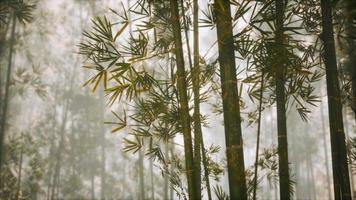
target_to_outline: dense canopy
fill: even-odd
[[[356,197],[356,0],[208,0],[0,0],[0,199],[8,200],[33,199],[62,199],[66,200],[93,199],[142,200],[146,199],[233,200],[282,199],[335,199],[350,200]]]

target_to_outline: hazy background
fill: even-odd
[[[38,180],[37,199],[48,199],[49,186],[53,180],[49,178],[56,164],[56,148],[62,145],[63,150],[60,163],[59,189],[56,193],[57,197],[66,199],[75,198],[89,199],[94,198],[100,199],[102,191],[102,173],[105,173],[105,193],[108,198],[119,199],[138,199],[139,189],[139,154],[124,153],[122,139],[127,133],[110,133],[111,126],[103,123],[114,119],[110,111],[117,109],[118,105],[108,106],[105,97],[98,92],[92,93],[89,88],[82,86],[91,73],[82,67],[86,61],[77,54],[83,30],[90,30],[92,16],[111,16],[109,8],[119,11],[123,9],[117,0],[37,0],[33,23],[17,27],[15,51],[13,60],[15,72],[23,68],[29,71],[32,77],[36,76],[44,87],[45,95],[40,97],[35,87],[30,84],[14,82],[11,96],[8,137],[20,137],[20,135],[29,135],[36,153],[41,161],[41,176]],[[316,86],[320,88],[321,102],[311,113],[309,123],[303,122],[293,108],[288,109],[289,152],[293,177],[296,182],[294,197],[298,199],[327,199],[333,193],[332,184],[329,134],[328,125],[327,106],[325,86]],[[209,128],[203,128],[206,149],[213,144],[221,147],[221,151],[212,158],[219,163],[225,163],[225,145],[222,115],[211,114],[211,106],[209,102],[202,105],[203,114],[209,114]],[[253,166],[256,138],[256,123],[249,124],[247,118],[249,112],[257,108],[257,104],[253,104],[244,93],[243,97],[246,102],[246,109],[242,110],[244,121],[242,126],[245,152],[246,167]],[[156,199],[162,199],[165,185],[163,176],[158,166],[147,157],[144,158],[145,196],[149,199],[152,194],[152,183],[154,183],[154,194]],[[262,149],[276,147],[276,123],[275,106],[264,109],[262,120]],[[204,56],[216,39],[215,31],[207,28],[200,31],[201,54]],[[278,188],[264,179],[258,190],[258,196],[262,199],[277,199]],[[34,173],[30,163],[33,156],[24,161],[23,168],[24,187],[32,187],[29,182]],[[354,135],[355,123],[351,115],[345,111],[345,131],[350,136]],[[219,182],[211,178],[212,186],[221,185],[227,193],[228,189],[226,171]],[[175,153],[183,157],[182,140],[180,134],[176,139]],[[217,58],[217,47],[215,46],[208,52],[207,57]],[[33,73],[32,66],[40,68],[40,74]],[[203,10],[207,1],[200,1]],[[243,63],[237,63],[240,69],[244,68]],[[206,199],[206,191],[202,192]],[[217,101],[213,98],[208,101]],[[153,177],[150,168],[152,167]]]

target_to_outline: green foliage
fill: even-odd
[[[260,183],[261,183],[264,178],[268,181],[269,185],[273,187],[277,187],[279,181],[278,168],[279,168],[278,163],[278,155],[277,148],[272,148],[270,149],[263,149],[262,153],[260,153],[258,162],[257,163],[259,173],[257,179],[257,188]],[[246,171],[247,183],[247,187],[248,191],[249,199],[253,199],[254,179],[255,178],[256,178],[254,174],[253,175],[254,166],[250,166]],[[292,189],[289,191],[292,197],[295,192],[294,188],[296,183],[294,177],[290,175],[289,181],[290,187],[288,188]]]
[[[128,132],[124,139],[125,146],[123,151],[136,153],[143,147],[147,156],[158,162],[164,172],[165,176],[169,176],[178,196],[184,197],[186,192],[180,181],[182,170],[175,171],[167,167],[168,162],[161,148],[163,143],[170,143],[176,135],[181,132],[182,126],[180,122],[181,110],[178,105],[176,82],[177,76],[172,64],[173,60],[170,54],[173,50],[173,35],[171,31],[170,14],[167,10],[167,3],[157,1],[153,2],[140,1],[135,3],[128,9],[123,7],[123,14],[110,10],[119,18],[119,22],[112,22],[105,17],[96,17],[93,21],[92,30],[83,32],[84,39],[79,46],[79,53],[85,56],[88,62],[84,67],[96,72],[84,85],[92,86],[94,92],[102,82],[110,105],[118,104],[129,105],[130,109],[125,108],[120,112],[112,112],[116,120],[105,124],[115,125],[111,132]],[[202,86],[208,85],[215,72],[213,68],[207,66],[200,75]],[[210,159],[211,167],[211,174],[217,176],[223,172],[217,163]],[[196,73],[188,70],[188,88],[192,90],[192,80]],[[208,91],[201,93],[200,99],[203,103],[208,97]],[[206,123],[206,117],[201,115],[202,122]],[[205,62],[202,57],[201,64],[205,66]],[[137,18],[132,18],[128,16],[140,16]],[[130,26],[133,29],[127,30]]]
[[[44,165],[45,167],[44,161],[40,153],[40,148],[39,144],[35,141],[34,137],[26,133],[21,133],[20,135],[12,136],[8,138],[5,164],[2,169],[0,175],[3,180],[7,180],[0,187],[0,199],[16,199],[19,191],[20,197],[26,199],[30,198],[31,193],[39,188],[39,182],[43,177]],[[19,170],[20,166],[22,169],[22,181],[23,187],[18,189],[19,174]],[[26,160],[22,160],[21,156],[22,157],[26,157]],[[24,172],[26,168],[26,174]]]
[[[16,90],[22,97],[26,97],[26,96],[31,90],[36,94],[42,99],[45,99],[47,96],[48,85],[44,83],[43,84],[42,75],[42,69],[33,65],[32,66],[31,70],[25,69],[27,68],[18,67],[15,72],[15,76],[13,77]]]
[[[321,66],[320,59],[316,56],[317,50],[318,40],[313,39],[313,36],[301,27],[304,20],[304,16],[300,16],[296,10],[305,9],[305,4],[300,5],[294,2],[290,2],[287,6],[284,17],[284,42],[283,47],[279,47],[274,40],[274,33],[276,28],[274,22],[275,14],[273,1],[268,1],[264,3],[260,2],[255,5],[261,9],[254,9],[251,16],[251,20],[245,28],[235,36],[235,49],[238,54],[237,58],[246,61],[246,76],[241,83],[247,84],[248,88],[247,92],[252,102],[259,98],[259,90],[258,84],[263,71],[265,75],[265,93],[269,94],[263,101],[269,105],[273,104],[275,100],[275,75],[278,67],[276,64],[281,63],[285,63],[286,72],[285,77],[285,87],[287,98],[287,106],[293,106],[293,104],[303,120],[307,122],[310,111],[309,106],[315,106],[320,99],[313,93],[315,89],[314,84],[319,81],[324,75],[318,66]],[[298,38],[301,37],[310,37],[312,42],[307,42]],[[283,57],[277,57],[279,51],[283,51]]]
[[[164,175],[169,176],[178,196],[184,198],[185,189],[182,185],[180,177],[183,167],[179,165],[179,161],[175,160],[176,168],[172,170],[168,165],[172,165],[175,158],[167,159],[162,151],[162,145],[172,142],[175,136],[181,132],[180,120],[181,116],[177,96],[176,85],[177,77],[170,53],[174,50],[172,29],[170,21],[169,4],[165,1],[151,1],[142,0],[134,2],[130,8],[125,8],[122,4],[123,12],[111,10],[119,21],[112,20],[105,16],[93,18],[91,30],[83,33],[83,41],[79,44],[80,54],[84,55],[88,64],[83,66],[94,71],[93,76],[84,84],[92,87],[94,93],[99,87],[99,83],[103,84],[110,105],[120,104],[124,107],[121,112],[112,112],[116,121],[106,123],[114,126],[111,132],[126,132],[124,152],[134,152],[144,149],[146,155],[159,163]],[[284,17],[284,39],[282,48],[276,44],[274,32],[276,33],[274,1],[243,1],[231,1],[233,12],[232,18],[234,27],[245,23],[234,36],[234,45],[237,59],[245,64],[238,69],[240,97],[247,95],[253,103],[260,98],[260,89],[259,84],[262,74],[265,76],[263,101],[264,107],[272,106],[276,100],[276,93],[275,88],[278,63],[285,63],[286,72],[285,77],[285,87],[287,99],[287,107],[295,107],[303,121],[308,121],[312,106],[316,106],[320,98],[315,94],[315,85],[324,76],[320,56],[321,52],[319,39],[315,36],[319,26],[316,22],[320,17],[318,8],[310,5],[318,5],[313,0],[289,1]],[[208,102],[213,94],[221,97],[220,86],[217,81],[220,77],[216,71],[218,64],[217,58],[206,59],[202,57],[200,62],[202,70],[200,74],[201,86],[204,90],[199,98],[203,102]],[[276,150],[264,150],[258,162],[258,166],[262,172],[261,177],[257,177],[259,182],[265,177],[273,186],[278,180],[278,162]],[[218,181],[224,167],[221,163],[215,162],[210,156],[220,150],[212,145],[205,153],[208,159],[209,174]],[[209,3],[203,12],[203,17],[200,21],[200,27],[216,28],[215,24],[216,18],[212,4]],[[188,95],[191,101],[192,81],[197,74],[191,70],[187,70]],[[246,172],[249,193],[252,193],[253,173],[249,168]],[[223,112],[220,97],[212,106],[215,113],[219,114]],[[256,119],[257,111],[247,112],[248,123],[252,124]],[[219,199],[226,199],[225,193],[218,186],[213,189]],[[190,8],[187,2],[182,12],[190,24],[189,12]],[[248,109],[248,102],[240,98],[240,104],[243,109]],[[291,186],[295,185],[293,178],[289,178]],[[206,122],[206,116],[201,116],[202,122]]]
[[[112,113],[116,118],[119,121],[117,122],[105,122],[105,124],[110,124],[117,125],[117,127],[111,130],[112,133],[116,132],[126,127],[127,125],[126,113],[124,109],[124,117],[122,118],[116,113],[112,111]]]
[[[12,12],[20,23],[25,24],[30,22],[33,20],[32,13],[35,8],[35,6],[36,5],[25,2],[22,0],[4,0],[0,2],[0,26],[2,26],[7,23],[8,23],[8,19]]]
[[[223,189],[221,186],[217,185],[213,187],[213,189],[217,199],[220,200],[228,200],[229,198],[227,194]]]
[[[225,163],[221,161],[219,162],[212,158],[215,156],[220,152],[221,148],[220,146],[211,145],[210,147],[205,149],[206,150],[205,154],[206,158],[206,163],[203,164],[205,164],[208,171],[209,176],[215,180],[215,181],[219,182],[222,175],[223,175],[224,171]]]

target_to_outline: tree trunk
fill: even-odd
[[[254,169],[254,180],[253,187],[253,200],[256,200],[257,185],[258,175],[258,169],[259,151],[260,140],[261,124],[262,107],[263,99],[263,88],[264,78],[264,74],[265,73],[261,72],[261,80],[260,85],[261,83],[260,90],[259,98],[258,116],[258,125],[257,130],[256,145]]]
[[[94,174],[92,171],[91,176],[91,190],[90,188],[91,194],[91,199],[94,200],[95,200],[95,184],[94,181],[95,181],[94,177],[95,179]]]
[[[272,123],[270,130],[271,146],[274,148],[276,146],[275,143],[275,134],[277,130],[277,129],[276,125],[275,127],[276,121],[275,111],[274,113],[272,109],[270,110],[271,120],[271,125]],[[272,195],[274,199],[278,199],[278,195],[279,191],[278,193],[279,187],[278,189],[277,184],[273,184],[275,185],[272,185],[273,191]]]
[[[193,157],[193,153],[191,133],[190,120],[188,100],[187,89],[186,77],[184,63],[182,44],[180,22],[178,4],[177,0],[170,0],[172,16],[172,25],[174,38],[176,62],[177,66],[177,81],[178,95],[181,114],[181,122],[184,141],[185,160],[186,168],[186,172],[188,184],[188,195],[189,199],[197,199],[197,190],[195,182],[195,178]]]
[[[0,56],[2,57],[3,55],[6,38],[7,33],[9,28],[9,22],[7,22],[0,32]],[[2,71],[4,70],[2,66],[0,66],[0,120],[2,120],[2,116],[3,116],[2,111],[3,105],[2,107],[3,101],[3,79],[2,75],[3,73]],[[8,19],[11,20],[12,20],[12,18]]]
[[[345,130],[345,135],[346,141],[349,141],[350,137],[349,132],[350,134],[349,125],[347,111],[347,107],[343,107],[344,112],[343,113],[344,124]],[[349,177],[350,181],[351,193],[351,198],[353,197],[354,185],[353,175],[355,174],[354,169],[354,168],[351,162],[348,162]]]
[[[149,162],[150,166],[150,177],[151,181],[150,179],[151,185],[151,199],[155,200],[153,199],[155,199],[155,191],[154,178],[153,165],[153,161],[154,160],[150,159],[150,164]]]
[[[53,180],[52,185],[51,200],[57,199],[56,198],[56,191],[58,194],[59,181],[60,177],[61,163],[62,153],[64,146],[65,138],[65,134],[64,134],[67,121],[69,106],[69,101],[67,98],[66,103],[64,109],[63,117],[61,126],[60,131],[60,139],[59,144],[57,149],[56,158],[56,162],[54,170]]]
[[[330,182],[329,165],[327,142],[326,137],[326,133],[327,133],[325,128],[326,124],[325,126],[324,111],[323,113],[324,108],[323,101],[321,101],[320,107],[321,125],[322,134],[323,142],[323,146],[325,162],[326,172],[327,179],[327,183],[328,199],[332,199],[331,190],[332,190]],[[320,96],[323,97],[323,95],[321,91],[320,94],[321,92]]]
[[[24,144],[23,133],[21,133],[21,142],[22,140],[20,150],[20,156],[18,172],[17,189],[16,195],[16,199],[19,200],[20,198],[21,188],[22,172],[23,156],[23,146]]]
[[[164,189],[163,187],[164,193],[164,199],[168,199],[168,185],[169,187],[168,175],[166,174],[164,174]],[[169,144],[165,143],[165,156],[168,161],[169,157],[168,145]],[[167,168],[166,170],[168,170]]]
[[[311,185],[310,189],[311,191],[311,198],[313,199],[317,199],[316,196],[315,180],[314,169],[313,171],[314,165],[312,161],[311,153],[309,153],[308,156],[307,161],[307,165],[310,181],[309,181]]]
[[[312,156],[313,152],[311,151],[305,151],[306,170],[307,176],[307,181],[308,195],[309,199],[316,199],[315,183],[314,172],[313,170],[314,166]],[[310,124],[304,124],[303,130],[304,129],[303,133],[305,134],[312,133],[312,131],[307,131],[312,129],[310,125]],[[314,138],[310,137],[308,138],[311,140]]]
[[[53,173],[53,162],[51,158],[49,161],[48,168],[47,179],[48,177],[47,193],[47,198],[45,199],[50,200],[51,196],[52,179]],[[53,153],[54,151],[54,145],[53,140],[52,140],[50,148],[50,151],[49,156],[51,157],[55,154]]]
[[[6,124],[7,114],[9,99],[10,94],[9,93],[11,75],[12,67],[12,60],[14,49],[15,34],[16,24],[16,18],[15,14],[13,14],[10,44],[10,50],[8,60],[8,65],[6,77],[5,88],[5,92],[3,101],[2,106],[2,112],[0,128],[0,172],[1,174],[1,169],[4,159],[5,151],[4,147],[4,143],[6,128]]]
[[[234,45],[230,2],[225,0],[216,0],[214,5],[216,16],[216,24],[219,53],[220,72],[222,91],[222,96],[224,115],[224,122],[226,146],[227,161],[230,195],[230,199],[238,200],[241,199],[247,199],[245,172],[244,162],[243,147],[241,124],[239,99],[237,85],[236,68],[235,64]]]
[[[277,113],[278,151],[279,159],[279,174],[280,182],[279,180],[280,190],[280,199],[286,200],[290,200],[290,187],[289,166],[288,151],[287,128],[287,124],[285,104],[286,104],[285,85],[285,78],[286,66],[283,57],[285,56],[283,52],[284,48],[284,35],[283,31],[284,13],[286,2],[279,0],[275,0],[276,10],[276,29],[275,33],[276,53],[276,58],[275,60],[277,68],[276,71],[276,91]]]
[[[346,18],[345,28],[347,45],[348,51],[348,58],[347,69],[349,73],[351,80],[351,87],[352,93],[351,108],[353,108],[355,121],[356,121],[356,56],[356,50],[355,39],[356,29],[354,20],[356,20],[356,1],[348,0],[344,0],[345,4]]]
[[[139,151],[139,157],[138,161],[139,169],[139,187],[140,193],[139,191],[140,196],[140,200],[144,200],[145,198],[145,187],[143,186],[145,186],[144,182],[145,184],[144,177],[144,165],[143,161],[144,161],[143,157],[143,153],[141,148]]]
[[[300,169],[303,162],[299,159],[305,156],[300,153],[304,150],[300,142],[295,142],[290,144],[289,148],[290,148],[291,161],[293,164],[293,168],[296,182],[294,190],[296,200],[297,199],[302,199],[307,197],[303,196],[306,194],[303,190],[305,188],[305,184],[303,183],[303,179],[301,169]],[[296,112],[292,112],[287,122],[288,123],[290,124],[289,129],[289,133],[291,137],[291,141],[299,141],[305,136],[301,134],[298,132],[305,133],[300,131],[297,129],[304,124],[296,123],[292,123],[295,122],[299,118],[298,114]]]
[[[197,199],[202,199],[201,192],[201,155],[205,156],[205,149],[203,140],[200,113],[200,77],[199,52],[199,29],[198,25],[199,15],[199,9],[198,0],[194,0],[193,3],[193,54],[194,59],[192,64],[189,38],[188,33],[189,27],[188,29],[187,23],[184,16],[183,20],[188,53],[188,58],[192,76],[194,102],[193,124],[194,126],[194,149],[195,173],[196,189],[198,189],[197,194]],[[206,164],[208,163],[205,161],[203,162],[204,168],[204,175],[207,189],[208,199],[211,200],[211,191],[210,186],[209,173]],[[181,7],[183,11],[184,9],[183,0],[181,0]],[[202,159],[206,161],[206,157]]]
[[[50,200],[51,196],[52,178],[54,171],[54,167],[55,147],[55,136],[53,133],[50,144],[48,157],[52,159],[49,159],[47,176],[48,180],[47,192],[47,196],[46,199],[49,200]],[[57,115],[57,111],[54,105],[53,109],[54,107],[53,121],[54,119],[53,128],[55,129],[57,125],[57,121],[55,118]],[[58,95],[57,91],[57,87],[55,90],[55,99],[57,99],[57,95]]]
[[[192,76],[193,89],[194,105],[193,121],[194,137],[194,165],[195,179],[196,199],[202,199],[201,192],[201,148],[202,132],[200,114],[200,84],[199,86],[200,78],[199,55],[199,40],[198,17],[198,4],[197,0],[194,0],[193,4],[193,41],[193,57],[194,59],[192,64],[189,41],[188,33],[187,35],[188,29],[187,24],[184,16],[185,33],[187,44],[189,62]],[[184,9],[183,0],[181,0],[182,11]]]
[[[126,176],[127,172],[126,167],[127,169],[126,164],[128,162],[124,161],[123,163],[123,167],[122,180],[122,187],[121,191],[126,191],[124,190],[128,187],[127,183],[127,179]],[[125,194],[122,194],[122,197],[126,198],[124,197],[126,197]],[[112,192],[111,195],[112,197]]]
[[[334,40],[333,36],[332,13],[332,8],[333,6],[331,0],[321,0],[322,20],[322,38],[324,45],[324,60],[326,71],[327,93],[328,97],[329,117],[330,135],[332,155],[332,160],[334,184],[334,193],[335,199],[351,199],[350,183],[346,152],[345,135],[343,124],[342,108],[340,96],[340,90],[338,78],[338,74]]]
[[[101,184],[100,188],[101,198],[103,200],[105,200],[105,191],[106,185],[105,187],[106,181],[106,161],[105,148],[106,143],[105,136],[106,134],[104,124],[104,103],[103,92],[102,90],[100,91],[101,113],[100,129],[101,139],[101,159],[100,172]]]
[[[206,155],[206,149],[205,151],[203,136],[201,139],[201,144],[202,158],[204,170],[204,177],[206,182],[206,186],[207,190],[208,200],[212,200],[211,189],[209,175],[208,165]]]
[[[170,183],[170,188],[169,186],[170,192],[170,199],[173,200],[174,198],[174,192],[173,185],[174,184]],[[173,142],[171,146],[170,147],[171,157],[172,159],[174,155],[173,151],[174,153],[174,143]],[[173,166],[171,164],[171,170],[173,170]],[[168,152],[168,148],[167,150],[167,154],[169,154]]]
[[[65,143],[65,130],[68,118],[69,106],[69,99],[68,97],[65,101],[63,116],[59,134],[60,135],[60,139],[55,157],[55,163],[53,175],[51,198],[52,200],[57,198],[58,192],[59,190],[60,174],[62,158],[62,154]],[[74,76],[74,74],[71,78],[70,83],[70,87],[69,92],[71,92],[73,88]],[[74,73],[75,71],[75,67],[73,71]]]

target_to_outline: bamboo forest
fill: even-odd
[[[0,0],[0,200],[320,200],[356,200],[356,0]]]

